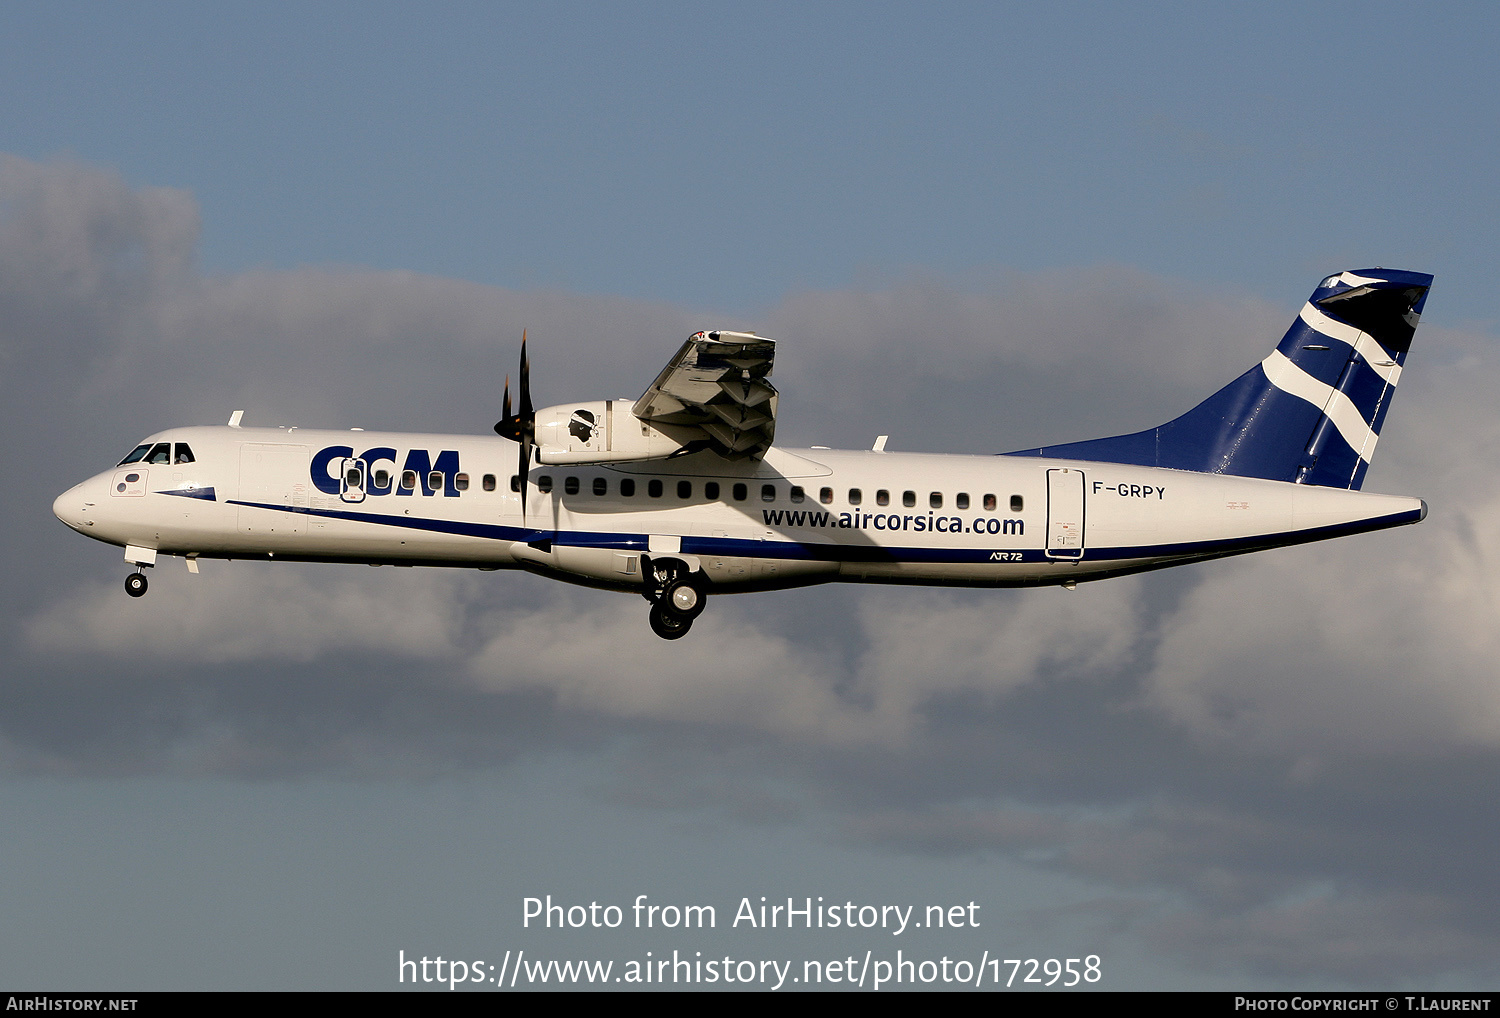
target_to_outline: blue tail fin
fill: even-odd
[[[1007,454],[1134,464],[1286,481],[1358,490],[1362,485],[1433,277],[1424,273],[1368,268],[1337,274],[1322,280],[1272,355],[1181,417],[1148,431]]]

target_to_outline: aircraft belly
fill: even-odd
[[[643,535],[578,535],[560,532],[550,546],[543,548],[517,542],[514,553],[517,560],[545,570],[555,570],[589,583],[633,587],[643,583],[641,559],[643,553],[659,557],[682,557],[700,569],[717,590],[764,589],[802,585],[819,576],[836,578],[838,562],[808,557],[807,549],[789,542],[773,542],[701,536],[677,539],[676,552],[654,553],[647,551],[647,538]],[[592,546],[576,543],[582,539],[593,541]]]
[[[758,557],[742,558],[724,557],[713,561],[711,576],[716,572],[726,576],[725,585],[735,582],[734,577],[744,577],[738,581],[750,589],[772,589],[783,586],[800,586],[812,582],[835,578],[838,574],[838,562],[813,559]]]
[[[1071,562],[1064,565],[1033,560],[1010,562],[925,562],[904,561],[884,562],[844,562],[840,568],[841,578],[858,582],[877,582],[974,586],[1014,586],[1053,582],[1044,578],[1057,573],[1060,583],[1063,577],[1077,575],[1077,569]]]

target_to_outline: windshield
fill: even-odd
[[[147,443],[138,446],[117,465],[120,466],[137,462],[141,460],[152,447],[151,443]]]
[[[158,464],[195,464],[195,457],[190,447],[185,443],[160,443],[145,443],[138,446],[116,466],[122,466],[135,463]]]

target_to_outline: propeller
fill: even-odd
[[[526,333],[523,328],[519,374],[519,406],[515,415],[511,413],[509,378],[506,377],[502,403],[503,419],[495,425],[495,432],[518,443],[519,452],[518,476],[524,523],[526,512],[528,478],[535,441],[535,412],[530,393],[529,376],[529,359],[527,354]]]

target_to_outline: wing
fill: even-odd
[[[771,446],[774,435],[777,391],[768,379],[773,367],[775,341],[747,333],[714,331],[700,332],[689,338],[632,409],[635,417],[654,426],[664,426],[688,448],[711,448],[729,458],[761,458]]]

